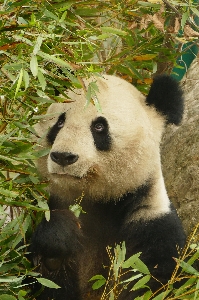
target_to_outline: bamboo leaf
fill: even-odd
[[[110,33],[116,35],[123,36],[127,35],[127,32],[117,28],[109,27],[102,27],[100,28],[103,34],[104,33]]]
[[[38,67],[37,56],[33,55],[32,56],[30,62],[30,69],[34,77],[36,77],[38,73]]]
[[[35,46],[33,50],[33,55],[35,55],[36,56],[38,52],[39,51],[43,41],[43,37],[42,36],[38,36],[36,42]]]
[[[41,51],[37,51],[39,52],[37,54],[41,57],[60,66],[63,67],[65,67],[71,70],[73,69],[72,65],[67,62],[62,60],[62,59],[55,57],[57,56],[50,55]]]
[[[16,88],[15,93],[14,99],[15,98],[21,86],[22,81],[23,77],[23,69],[21,69],[19,75]]]
[[[137,61],[146,61],[154,59],[157,55],[158,54],[144,54],[142,55],[137,55],[133,56],[133,59]]]
[[[59,286],[53,282],[45,278],[37,278],[37,281],[42,284],[42,285],[50,288],[58,289],[61,287]]]
[[[15,191],[11,191],[1,188],[0,189],[0,194],[1,194],[7,197],[15,198],[20,195],[19,194],[19,193]]]
[[[44,15],[46,16],[57,21],[59,21],[59,19],[55,14],[50,11],[46,9],[45,8]]]
[[[157,297],[151,298],[154,300],[161,300],[166,299],[166,296],[170,294],[171,290],[170,291],[169,289],[165,291],[156,296]]]
[[[44,92],[45,89],[47,84],[44,76],[42,72],[41,73],[41,69],[38,69],[38,74],[37,74],[39,82],[40,82],[41,87]]]
[[[138,253],[133,255],[123,263],[122,268],[126,268],[133,267],[136,261],[139,257],[141,254],[141,252]]]
[[[181,20],[181,26],[183,30],[184,28],[184,27],[189,16],[188,12],[187,11],[183,13]]]
[[[148,281],[150,280],[151,276],[149,275],[147,275],[145,276],[138,281],[133,287],[131,290],[131,291],[134,290],[134,291],[138,289],[143,288]]]
[[[101,275],[96,275],[92,277],[89,281],[93,281],[96,280],[96,282],[92,285],[92,289],[95,290],[99,288],[105,284],[106,283],[106,279]]]
[[[199,273],[195,268],[194,268],[190,265],[184,261],[182,261],[178,260],[180,264],[180,265],[184,271],[190,274],[197,275],[198,277]]]
[[[190,6],[190,8],[195,15],[199,17],[199,11],[196,7]]]
[[[27,71],[25,70],[23,70],[23,80],[25,85],[25,89],[26,89],[29,87],[29,83],[30,79],[29,81],[29,75]]]
[[[3,294],[0,296],[1,298],[0,299],[3,300],[16,300],[17,298],[11,295],[7,294]]]

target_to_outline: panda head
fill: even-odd
[[[38,167],[42,174],[50,180],[50,192],[65,201],[72,202],[84,193],[84,197],[94,201],[99,200],[119,199],[123,195],[134,191],[148,181],[155,181],[161,176],[160,151],[159,147],[163,130],[166,122],[178,124],[182,117],[183,106],[182,93],[177,83],[168,76],[162,76],[154,80],[148,95],[146,99],[134,86],[120,78],[108,75],[95,78],[99,90],[97,96],[103,112],[97,111],[96,107],[91,103],[86,107],[85,93],[83,89],[79,90],[69,91],[70,103],[55,103],[50,106],[44,120],[37,124],[35,128],[39,136],[42,147],[50,147],[50,155],[41,158],[38,163]],[[93,79],[84,81],[86,87]]]

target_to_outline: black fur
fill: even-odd
[[[132,213],[137,212],[143,208],[142,203],[143,198],[148,194],[151,188],[151,184],[147,184],[137,189],[135,193],[127,195],[117,201],[113,200],[106,203],[102,202],[88,202],[82,205],[87,214],[81,214],[79,219],[76,219],[72,213],[64,209],[63,201],[58,201],[60,200],[51,196],[49,205],[52,210],[55,206],[59,209],[51,212],[52,216],[50,222],[43,220],[37,229],[32,241],[34,257],[41,257],[39,270],[48,278],[61,285],[62,289],[57,290],[53,290],[46,288],[39,299],[46,300],[53,298],[57,300],[74,299],[81,300],[78,284],[78,260],[81,255],[82,251],[89,251],[90,258],[96,266],[94,272],[91,276],[101,274],[107,277],[108,269],[102,266],[109,266],[110,262],[105,249],[107,245],[113,246],[117,243],[125,241],[127,250],[127,258],[138,252],[143,252],[141,259],[145,262],[153,276],[154,276],[164,283],[170,278],[175,265],[173,257],[178,257],[177,245],[183,248],[185,241],[185,237],[179,220],[174,210],[167,214],[153,220],[139,221],[134,221],[131,219]],[[120,298],[132,300],[138,295],[134,292],[124,291]],[[159,282],[151,280],[151,290],[155,290],[161,286]],[[53,261],[47,260],[46,264],[46,258],[53,258]],[[77,225],[81,223],[81,228]],[[74,298],[72,293],[76,293]]]
[[[127,257],[129,257],[134,253],[142,252],[140,257],[142,261],[146,264],[149,269],[150,273],[156,278],[163,284],[167,283],[168,279],[170,279],[175,267],[176,263],[174,259],[179,257],[179,251],[184,247],[185,243],[185,236],[182,230],[182,226],[174,208],[171,212],[158,218],[151,220],[143,222],[141,221],[133,223],[129,223],[123,230],[122,235],[126,236],[127,253]],[[127,300],[131,300],[135,297],[139,295],[143,295],[146,291],[142,290],[131,294],[128,291],[124,292],[123,299]],[[158,290],[161,286],[159,282],[152,278],[148,284],[153,292]]]
[[[53,145],[54,141],[55,141],[56,137],[60,130],[63,126],[65,122],[66,116],[65,112],[64,114],[63,112],[59,117],[57,121],[49,131],[47,135],[47,140],[50,145]]]
[[[166,118],[168,123],[172,123],[176,125],[177,125],[181,122],[183,114],[184,108],[183,92],[178,82],[170,76],[164,75],[159,76],[155,77],[150,89],[149,93],[146,99],[147,104],[150,105],[154,105],[157,110],[158,111],[162,113]]]
[[[51,210],[50,221],[42,220],[32,238],[31,251],[33,255],[34,264],[38,266],[37,271],[42,273],[42,277],[49,278],[63,288],[59,289],[53,289],[45,288],[41,295],[36,298],[38,300],[44,300],[53,299],[62,300],[66,299],[75,300],[81,299],[80,296],[78,281],[78,255],[83,249],[82,241],[83,239],[79,221],[74,215],[74,214],[68,210]],[[37,292],[41,288],[40,284],[34,284],[33,293]]]
[[[103,117],[101,116],[92,122],[90,129],[91,127],[92,136],[93,134],[94,143],[97,149],[101,151],[106,151],[110,150],[111,146],[111,136],[110,136],[108,123],[106,119]]]

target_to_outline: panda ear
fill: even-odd
[[[178,82],[170,76],[166,75],[162,75],[155,77],[150,89],[149,93],[146,99],[146,103],[149,105],[153,105],[156,109],[158,111],[165,117],[168,123],[172,123],[176,125],[177,125],[181,122],[183,114],[184,108],[184,104],[183,93],[181,88]]]

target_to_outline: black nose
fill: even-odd
[[[52,160],[53,161],[59,165],[64,167],[65,166],[75,163],[78,160],[79,156],[71,153],[69,152],[52,152],[51,151],[50,156]]]

